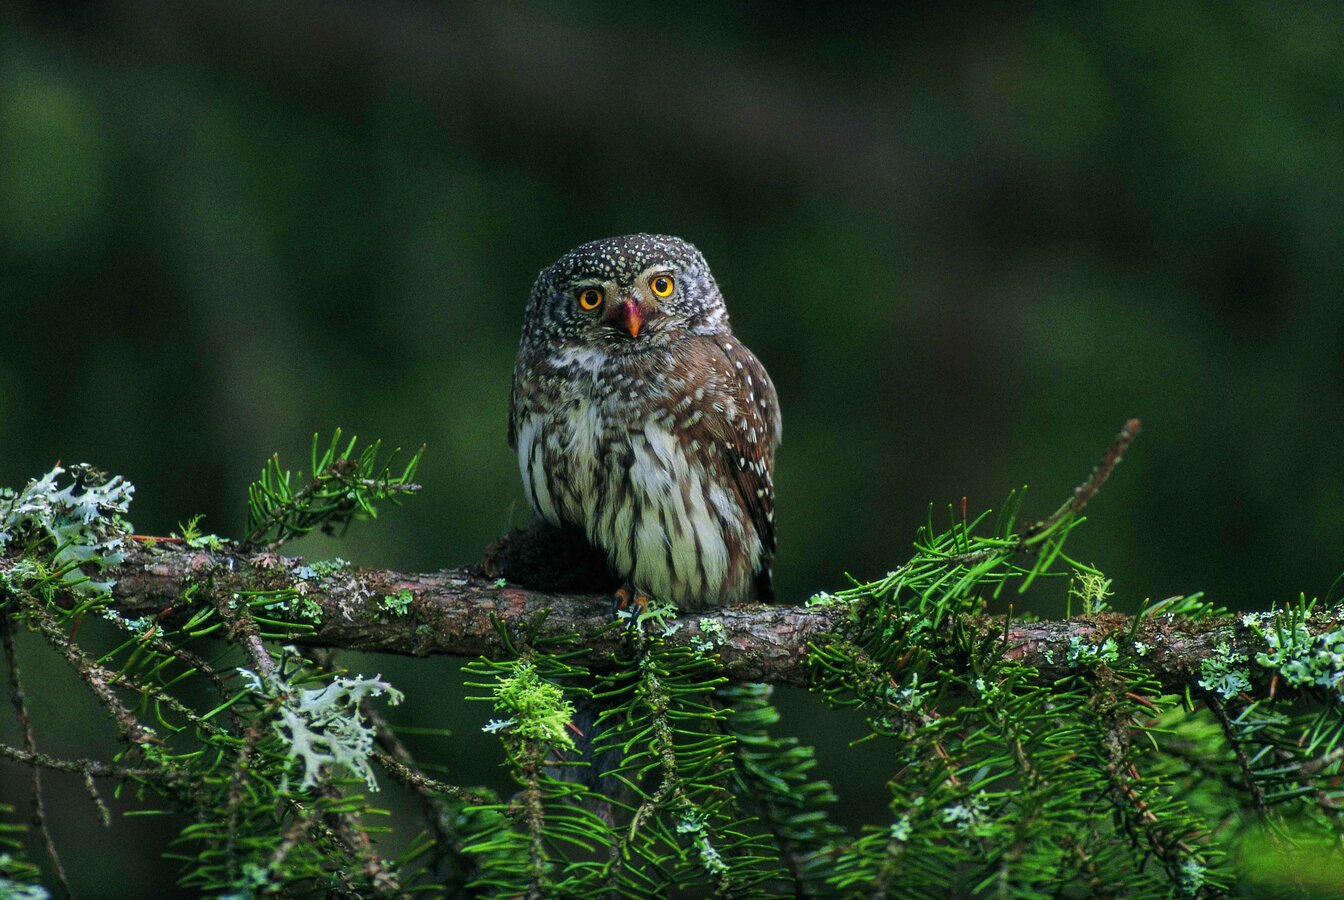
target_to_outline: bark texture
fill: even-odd
[[[346,566],[334,569],[268,553],[244,555],[163,544],[135,551],[113,575],[117,606],[125,615],[185,617],[199,604],[225,602],[248,592],[294,590],[320,611],[312,631],[286,638],[295,644],[402,654],[500,657],[509,654],[496,623],[516,636],[569,640],[586,651],[577,661],[598,672],[616,666],[619,651],[632,639],[623,626],[612,621],[610,595],[555,593],[499,583],[474,566],[431,573],[410,573]],[[985,633],[1005,634],[1005,654],[1040,668],[1047,679],[1069,671],[1068,652],[1075,639],[1098,646],[1111,636],[1127,657],[1137,640],[1148,649],[1139,659],[1168,690],[1196,683],[1203,662],[1222,646],[1252,658],[1264,643],[1235,617],[1194,620],[1159,615],[1134,623],[1129,617],[1111,613],[1065,620],[1010,624],[1005,633],[1001,618],[985,616],[972,623]],[[824,639],[847,624],[847,611],[833,607],[749,606],[678,618],[664,640],[674,644],[714,644],[722,673],[732,681],[804,685],[808,684],[807,651],[810,643]],[[1307,623],[1314,633],[1339,627],[1338,612],[1318,616]]]

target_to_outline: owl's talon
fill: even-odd
[[[627,618],[627,627],[633,630],[637,630],[639,626],[639,620],[648,610],[652,598],[647,593],[634,589],[629,584],[624,584],[613,593],[613,615],[614,619]]]

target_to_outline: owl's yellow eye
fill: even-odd
[[[581,308],[586,311],[591,311],[597,308],[602,304],[604,297],[604,293],[600,288],[590,287],[580,291],[578,295],[578,302]]]
[[[649,282],[649,287],[656,296],[663,298],[670,296],[675,288],[675,282],[672,276],[663,274],[653,276]]]

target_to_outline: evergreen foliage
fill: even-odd
[[[1231,623],[1263,649],[1248,654],[1226,647],[1187,667],[1178,684],[1155,676],[1149,658],[1181,650],[1136,639],[1146,622],[1227,623],[1221,612],[1196,596],[1147,606],[1137,617],[1107,616],[1110,579],[1064,552],[1085,504],[1118,460],[1122,441],[1072,498],[1044,521],[1021,523],[1019,491],[996,517],[952,511],[948,526],[922,525],[910,560],[881,579],[812,598],[843,624],[805,649],[817,700],[860,713],[890,764],[870,780],[888,799],[889,818],[850,834],[832,819],[836,799],[810,750],[780,730],[768,685],[729,683],[716,661],[723,627],[704,616],[696,645],[668,640],[682,624],[658,613],[608,625],[626,635],[619,658],[598,669],[585,662],[581,634],[543,637],[537,623],[496,621],[501,651],[468,663],[470,699],[481,703],[517,789],[507,798],[438,781],[406,751],[381,711],[401,694],[383,679],[346,673],[329,653],[267,646],[313,630],[312,586],[347,563],[313,564],[297,583],[266,585],[210,600],[218,570],[203,569],[176,602],[182,617],[128,618],[117,611],[106,576],[131,533],[123,518],[131,486],[81,466],[63,487],[59,468],[21,490],[0,493],[0,611],[8,678],[25,746],[0,745],[0,754],[33,770],[41,824],[40,770],[78,771],[101,808],[97,782],[108,780],[144,814],[172,815],[182,828],[168,853],[184,887],[207,895],[692,896],[1215,896],[1230,892],[1326,895],[1338,881],[1344,824],[1344,629],[1338,608],[1320,609],[1305,601]],[[340,527],[411,490],[418,453],[401,470],[338,436],[314,451],[311,478],[294,477],[273,458],[252,492],[249,545],[271,546],[315,528]],[[63,760],[40,752],[25,713],[24,687],[10,633],[25,626],[72,667],[109,716],[125,744],[105,760]],[[1044,584],[1068,591],[1098,627],[1044,653],[1045,665],[1026,663],[1007,640],[1014,615],[987,618],[986,604]],[[385,855],[372,793],[390,776],[423,799],[426,829],[392,859]],[[10,824],[0,825],[0,887],[20,897],[46,895]],[[212,553],[230,545],[187,524],[176,542]],[[41,826],[48,878],[61,880],[59,854]],[[91,633],[120,635],[110,650],[93,654]],[[407,615],[412,596],[393,593],[392,615]]]
[[[337,428],[325,449],[315,433],[313,438],[310,477],[305,483],[302,472],[294,473],[282,467],[277,453],[268,460],[258,481],[249,487],[248,533],[244,541],[245,546],[268,544],[276,546],[319,528],[328,533],[343,532],[354,518],[374,518],[377,514],[376,501],[393,500],[420,489],[412,480],[424,452],[424,446],[414,454],[398,474],[394,474],[393,466],[399,451],[380,461],[381,443],[376,441],[356,454],[357,438],[353,437],[342,447],[342,431]]]

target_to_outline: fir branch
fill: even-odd
[[[241,811],[248,770],[255,748],[267,731],[269,723],[267,715],[259,715],[250,724],[244,732],[233,764],[225,806],[225,817],[226,825],[224,850],[227,879],[235,883],[240,877],[240,862],[238,850],[238,836]]]
[[[281,467],[278,455],[273,455],[263,469],[260,479],[249,487],[249,532],[243,543],[247,548],[267,544],[271,549],[318,528],[330,532],[347,526],[356,517],[376,517],[376,502],[387,500],[396,501],[421,489],[412,480],[425,448],[416,452],[399,474],[393,474],[392,465],[400,451],[394,451],[385,461],[379,458],[381,443],[377,441],[356,454],[357,438],[353,438],[342,448],[341,430],[337,429],[325,451],[321,452],[317,434],[313,435],[311,473],[307,483],[296,489],[294,483],[303,481],[303,475]]]
[[[359,864],[359,872],[373,897],[385,897],[399,895],[401,886],[398,875],[376,849],[367,830],[360,825],[358,809],[350,808],[339,790],[328,781],[314,793],[331,802],[336,809],[328,809],[323,815],[324,823],[340,840],[345,849]]]
[[[465,570],[419,575],[289,559],[249,547],[348,521],[407,486],[416,460],[398,477],[369,449],[314,444],[312,483],[301,487],[273,460],[252,495],[253,532],[243,545],[197,535],[123,551],[128,526],[98,519],[103,503],[81,506],[97,527],[77,531],[89,553],[67,566],[43,529],[31,524],[0,560],[1,614],[27,622],[69,662],[152,770],[42,757],[22,724],[26,749],[0,745],[0,754],[32,767],[78,772],[103,816],[94,777],[130,778],[164,792],[190,820],[176,843],[190,845],[181,884],[208,892],[313,890],[353,895],[392,895],[430,887],[423,837],[397,862],[382,858],[360,818],[371,810],[332,773],[343,765],[375,788],[370,758],[420,797],[444,858],[461,866],[455,885],[527,897],[711,889],[721,896],[758,896],[785,883],[796,893],[874,891],[874,896],[1099,892],[1122,882],[1138,896],[1216,894],[1230,885],[1223,861],[1255,827],[1308,818],[1323,842],[1339,838],[1338,780],[1344,756],[1344,608],[1301,603],[1277,613],[1228,618],[1193,597],[1164,602],[1132,618],[1104,611],[1109,580],[1063,553],[1064,543],[1138,431],[1132,419],[1085,481],[1047,518],[1018,527],[1018,494],[986,534],[987,514],[920,529],[912,558],[883,578],[795,607],[748,607],[641,623],[633,632],[610,622],[609,598],[524,589]],[[379,679],[343,678],[330,657],[335,648],[477,657],[468,669],[505,717],[486,728],[500,734],[519,793],[495,803],[427,777],[379,715],[357,709],[365,691],[399,693]],[[729,681],[804,684],[833,705],[857,709],[891,752],[890,821],[844,841],[824,818],[830,789],[810,776],[811,752],[764,730],[773,721],[763,688],[724,687]],[[1030,624],[983,614],[983,596],[1051,574],[1076,576],[1088,616]],[[92,611],[131,634],[117,649],[91,659],[70,629]],[[186,643],[217,633],[246,657],[239,691]],[[600,707],[587,756],[568,759],[575,699]],[[175,685],[208,680],[224,701],[202,714],[178,698]],[[319,719],[279,719],[289,704],[332,690],[334,707]],[[137,718],[150,703],[171,734],[171,749]],[[293,651],[273,653],[273,639],[315,648],[315,668]],[[50,477],[26,489],[32,497],[62,498]],[[1189,715],[1177,704],[1196,695],[1210,708]],[[7,631],[12,693],[21,688]],[[288,779],[300,758],[305,781],[295,790]],[[128,709],[122,690],[138,691],[142,706]],[[92,584],[85,561],[110,581]]]

